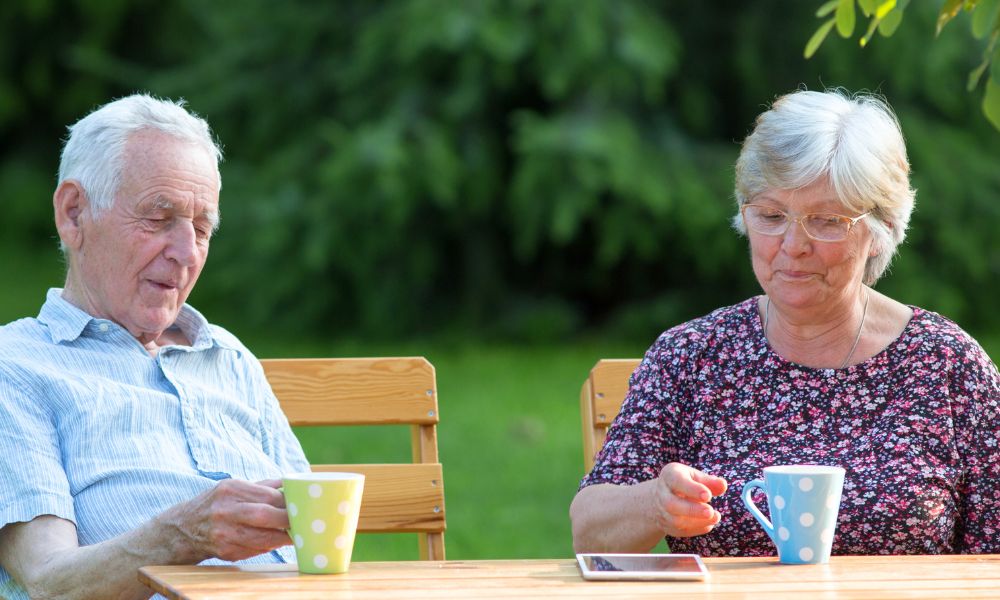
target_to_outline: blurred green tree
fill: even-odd
[[[968,91],[973,91],[992,62],[991,76],[987,78],[982,104],[982,111],[996,129],[1000,130],[1000,48],[996,45],[1000,34],[1000,0],[945,0],[938,13],[936,35],[962,11],[971,13],[971,34],[975,40],[986,40],[981,62],[969,74],[967,86]],[[816,13],[817,18],[826,19],[805,45],[804,56],[809,59],[817,50],[835,25],[840,36],[846,38],[853,36],[856,22],[855,0],[828,0],[821,5]],[[891,36],[901,23],[910,0],[856,0],[861,13],[870,20],[867,31],[859,40],[860,47],[865,47],[877,31],[885,37]]]
[[[900,299],[943,312],[974,332],[1000,332],[994,297],[999,292],[1000,250],[992,232],[1000,218],[1000,174],[994,165],[1000,145],[969,96],[952,92],[979,57],[958,35],[945,29],[929,55],[919,28],[902,28],[887,42],[864,50],[834,44],[808,61],[795,57],[814,27],[814,6],[777,0],[718,0],[711,11],[701,5],[633,0],[321,1],[123,2],[5,2],[0,9],[6,31],[0,40],[0,185],[11,195],[0,236],[22,251],[53,244],[50,198],[63,128],[107,99],[137,90],[187,99],[225,142],[223,224],[193,302],[228,327],[327,337],[341,333],[394,337],[453,328],[481,334],[552,339],[591,326],[645,342],[665,327],[757,292],[742,240],[731,230],[733,161],[755,115],[779,94],[803,86],[878,90],[889,98],[902,120],[920,193],[909,241],[881,288]],[[907,18],[933,27],[935,7],[913,4]]]

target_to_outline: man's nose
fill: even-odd
[[[196,265],[199,254],[196,232],[193,223],[180,221],[171,226],[168,243],[165,252],[165,257],[185,267],[190,267]]]

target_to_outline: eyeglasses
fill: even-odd
[[[772,207],[755,204],[745,204],[741,209],[742,216],[747,227],[757,233],[770,236],[780,236],[785,234],[789,226],[793,222],[799,223],[808,237],[817,241],[830,242],[839,242],[845,240],[854,226],[859,221],[871,213],[867,212],[856,217],[849,217],[833,213],[811,213],[794,218],[784,211]]]

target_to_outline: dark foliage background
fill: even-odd
[[[729,229],[733,161],[754,117],[778,95],[801,86],[881,91],[898,111],[909,145],[919,201],[909,238],[881,289],[898,299],[943,312],[981,338],[999,340],[1000,246],[1000,137],[980,113],[977,96],[965,92],[965,77],[981,58],[960,17],[935,40],[936,2],[912,3],[902,29],[862,50],[853,41],[831,38],[810,62],[802,58],[802,48],[816,26],[813,2],[768,0],[701,3],[581,0],[218,1],[36,1],[0,4],[0,189],[5,190],[0,235],[4,262],[54,250],[50,200],[63,129],[102,102],[138,90],[188,101],[191,108],[208,119],[225,147],[223,221],[207,270],[191,300],[214,320],[232,328],[304,336],[357,335],[388,338],[452,331],[522,340],[546,340],[585,330],[647,341],[665,327],[757,292],[742,239]]]

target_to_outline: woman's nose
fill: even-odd
[[[806,232],[802,220],[796,219],[791,221],[783,236],[782,243],[782,247],[788,254],[798,254],[808,249],[811,245],[812,240]]]

